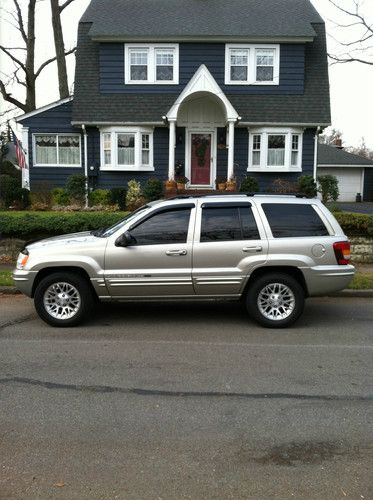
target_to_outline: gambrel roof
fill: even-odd
[[[144,0],[92,0],[81,21],[92,23],[89,34],[95,40],[123,40],[152,39],[177,41],[191,39],[217,38],[232,39],[246,39],[251,36],[257,41],[263,38],[269,38],[278,40],[292,38],[312,39],[315,35],[312,25],[323,21],[309,0]]]

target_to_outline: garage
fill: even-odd
[[[318,162],[317,175],[334,175],[338,180],[339,193],[340,193],[338,201],[343,202],[352,202],[356,201],[356,194],[360,193],[363,201],[373,201],[373,160],[347,152],[342,147],[338,146],[318,144]]]
[[[332,175],[337,177],[338,181],[339,193],[340,193],[338,201],[345,202],[350,202],[355,201],[357,193],[363,194],[364,169],[359,167],[355,168],[342,167],[338,168],[324,167],[319,167],[318,171],[318,175]]]

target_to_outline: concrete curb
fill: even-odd
[[[373,289],[361,290],[354,290],[346,289],[339,292],[336,292],[327,296],[331,297],[354,298],[373,298]],[[0,286],[0,295],[7,295],[22,294],[16,287],[12,286]]]

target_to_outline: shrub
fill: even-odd
[[[153,201],[158,199],[162,197],[163,192],[163,188],[162,183],[159,179],[152,177],[154,178],[149,178],[146,182],[144,186],[143,193],[144,196],[147,201]]]
[[[2,206],[6,209],[13,205],[17,197],[20,187],[20,180],[14,177],[7,174],[3,174],[5,175],[0,175],[0,201]]]
[[[83,211],[77,212],[17,212],[0,212],[0,225],[2,237],[16,237],[22,239],[29,239],[38,238],[82,231],[87,231],[111,226],[126,216],[126,212],[87,212]]]
[[[133,211],[141,206],[144,202],[144,198],[141,189],[141,183],[133,179],[128,182],[128,188],[126,198],[126,206],[127,210]]]
[[[41,181],[33,183],[31,194],[30,192],[31,208],[33,210],[49,210],[52,204],[52,184],[48,181]]]
[[[280,178],[276,179],[271,183],[269,191],[274,193],[287,194],[293,193],[297,191],[297,184]]]
[[[326,203],[337,200],[339,196],[338,181],[336,177],[331,175],[324,175],[318,177],[319,187],[318,191],[321,193],[323,203]]]
[[[362,214],[343,212],[333,213],[343,230],[348,237],[355,236],[373,236],[373,215]]]
[[[66,190],[71,202],[83,205],[85,200],[85,195],[86,177],[80,174],[76,174],[68,177],[66,184]]]
[[[111,194],[109,190],[103,189],[96,189],[89,194],[89,199],[90,205],[95,206],[101,205],[102,206],[106,206],[110,205],[111,201]]]
[[[68,205],[70,202],[70,200],[67,192],[66,189],[62,188],[56,188],[52,190],[52,201],[53,205],[64,206]]]
[[[120,210],[125,210],[126,202],[126,194],[127,192],[125,188],[113,188],[111,189],[110,190],[110,200],[111,204],[115,205],[119,205],[118,206]]]
[[[317,185],[312,175],[303,175],[298,178],[297,182],[298,186],[298,191],[303,194],[307,196],[307,198],[313,198],[317,196]]]
[[[251,176],[245,176],[242,181],[240,187],[240,192],[258,192],[259,190],[259,186],[258,182],[256,178]]]

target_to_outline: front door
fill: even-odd
[[[210,186],[211,182],[212,144],[212,133],[191,133],[191,159],[190,163],[191,167],[191,185],[200,186]]]

